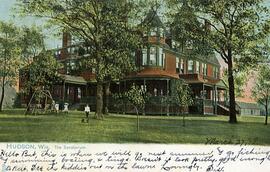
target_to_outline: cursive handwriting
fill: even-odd
[[[45,145],[41,146],[33,144],[30,146],[24,145],[27,149],[23,149],[20,145],[17,150],[15,145],[7,147],[0,145],[0,171],[9,172],[7,171],[26,172],[37,171],[41,172],[50,171],[115,171],[140,171],[144,172],[153,171],[166,171],[170,172],[179,171],[183,172],[187,171],[220,172],[226,172],[226,169],[237,168],[239,163],[248,165],[252,164],[257,166],[256,169],[263,168],[266,166],[270,167],[270,148],[266,147],[257,147],[241,145],[234,146],[210,145],[204,148],[200,145],[193,146],[175,145],[163,148],[162,146],[155,145],[152,149],[146,145],[143,149],[126,145],[117,146],[100,145],[88,146],[75,146],[56,144],[58,145]]]

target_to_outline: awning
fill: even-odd
[[[65,82],[66,83],[81,85],[87,85],[87,82],[83,77],[79,76],[74,76],[61,74],[60,76]]]

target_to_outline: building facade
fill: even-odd
[[[186,113],[203,114],[216,114],[226,112],[225,104],[222,98],[226,88],[220,77],[220,65],[214,54],[210,55],[206,57],[197,55],[189,55],[185,52],[192,51],[192,48],[185,46],[185,51],[183,51],[183,46],[178,42],[173,39],[173,37],[164,26],[156,12],[150,11],[145,20],[149,25],[149,29],[142,34],[145,43],[144,48],[136,52],[134,58],[138,71],[130,74],[119,81],[111,83],[110,89],[111,94],[125,91],[129,89],[133,83],[146,90],[151,96],[149,102],[145,104],[144,113],[149,114],[175,114],[177,111],[175,106],[167,104],[163,100],[169,96],[173,96],[173,85],[176,80],[183,79],[191,88],[194,104],[186,109]],[[77,70],[79,58],[87,54],[90,48],[81,44],[71,44],[71,34],[63,33],[63,47],[59,49],[55,50],[55,57],[64,67],[59,71],[61,75],[62,81],[53,85],[52,94],[55,100],[59,102],[67,102],[76,108],[82,105],[89,104],[91,109],[95,109],[96,82],[95,79],[95,70]],[[134,113],[133,109],[127,104],[123,104],[120,110],[126,113]],[[114,101],[110,98],[109,105],[109,111],[118,111],[114,105]]]

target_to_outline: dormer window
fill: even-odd
[[[161,28],[160,27],[159,32],[160,37],[164,38],[164,30],[165,29]]]
[[[157,28],[153,28],[152,30],[151,28],[150,35],[151,36],[157,36],[157,31],[158,29]]]
[[[218,67],[214,67],[213,70],[213,74],[214,78],[219,78],[219,71]]]

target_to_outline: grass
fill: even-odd
[[[204,143],[210,139],[216,138],[219,142],[228,141],[232,143],[238,143],[239,139],[248,144],[270,145],[270,125],[264,126],[264,117],[243,117],[238,117],[238,124],[229,124],[227,116],[190,116],[186,117],[186,126],[182,127],[182,118],[175,116],[171,117],[163,116],[140,116],[140,132],[136,131],[136,116],[132,115],[107,115],[103,121],[97,120],[91,118],[89,123],[82,123],[81,120],[84,116],[84,112],[72,111],[68,115],[64,114],[33,115],[23,116],[23,110],[6,110],[0,114],[0,142],[71,142],[94,143],[108,142],[111,143]],[[91,117],[94,115],[91,112]]]

